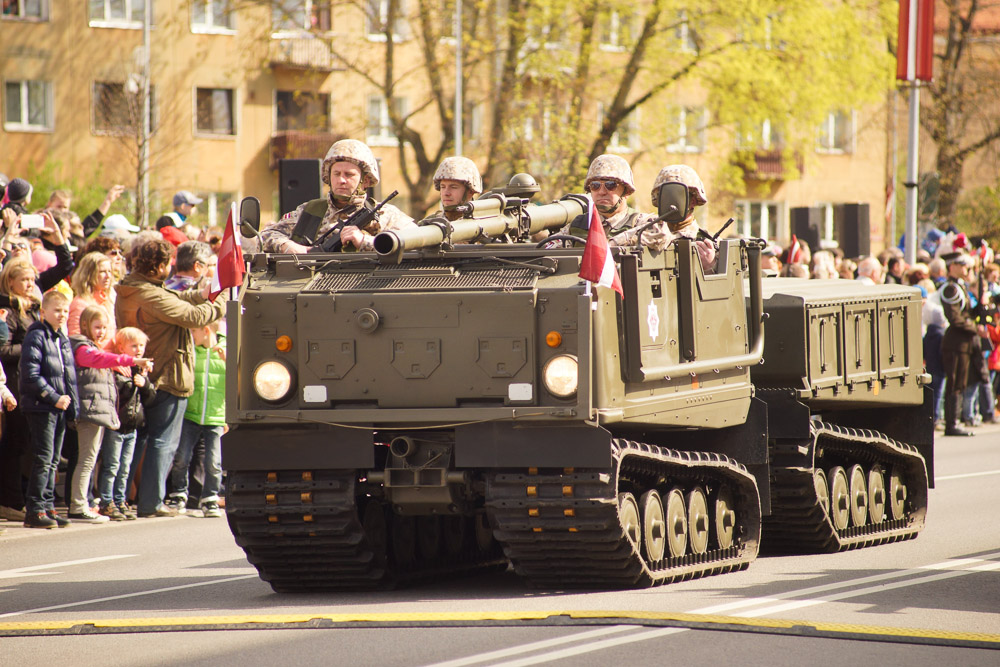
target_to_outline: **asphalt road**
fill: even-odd
[[[590,593],[537,591],[526,587],[511,571],[425,584],[397,591],[350,594],[278,595],[259,579],[231,537],[225,520],[188,516],[39,531],[7,523],[0,539],[0,662],[13,665],[259,665],[601,665],[616,664],[755,665],[945,664],[1000,665],[1000,458],[1000,426],[988,426],[972,438],[938,438],[936,488],[931,491],[927,525],[919,539],[841,554],[760,558],[745,571],[646,590]]]

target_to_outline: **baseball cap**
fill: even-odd
[[[194,206],[203,202],[203,199],[198,197],[189,191],[183,190],[176,193],[173,198],[173,206],[176,207],[183,204],[188,204]]]
[[[130,223],[124,215],[118,214],[114,214],[107,217],[104,222],[103,230],[113,231],[117,231],[121,230],[131,232],[137,232],[141,231],[139,227]]]

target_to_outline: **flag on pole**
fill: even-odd
[[[235,201],[231,206],[218,256],[218,263],[215,275],[212,280],[210,299],[214,300],[224,289],[241,286],[242,285],[245,268],[241,245],[241,238],[236,226],[237,214]]]
[[[582,259],[579,277],[603,287],[610,287],[623,297],[623,289],[604,229],[592,200],[590,200],[589,211],[589,226],[586,244]]]

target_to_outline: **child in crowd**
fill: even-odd
[[[181,431],[180,442],[170,474],[173,491],[168,500],[168,504],[183,513],[187,505],[189,468],[194,449],[200,439],[204,438],[205,450],[204,460],[205,476],[199,506],[205,518],[222,516],[219,504],[222,472],[221,461],[221,437],[225,431],[225,385],[226,351],[224,337],[218,336],[218,321],[192,330],[195,347],[195,365],[194,392],[188,400]]]
[[[71,337],[76,365],[80,403],[77,412],[77,430],[79,453],[78,463],[73,473],[68,517],[74,521],[89,523],[109,522],[110,518],[91,509],[89,498],[92,474],[106,429],[116,431],[121,426],[117,411],[118,393],[112,368],[136,366],[149,370],[149,361],[141,357],[104,351],[101,347],[105,342],[110,324],[106,309],[100,306],[87,306],[80,315],[79,326],[81,334]]]
[[[28,423],[31,438],[30,449],[31,466],[26,497],[26,513],[24,525],[30,528],[66,527],[70,521],[56,513],[54,505],[56,476],[67,420],[75,418],[78,405],[76,373],[70,341],[62,332],[68,318],[70,301],[64,294],[53,290],[45,293],[41,302],[41,320],[30,325],[23,340],[19,365],[19,385],[22,410]]]
[[[145,375],[151,367],[152,360],[147,360],[150,364],[139,367],[123,366],[115,367],[113,375],[118,397],[117,410],[120,425],[118,431],[106,431],[103,445],[102,466],[99,476],[100,514],[114,520],[135,520],[137,516],[127,503],[126,497],[128,478],[134,451],[137,429],[144,425],[144,407],[152,402],[157,392]],[[123,327],[116,332],[111,351],[136,358],[143,358],[148,338],[144,332],[134,327]]]

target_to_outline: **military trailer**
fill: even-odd
[[[228,315],[230,342],[223,463],[228,472],[227,515],[234,536],[262,577],[278,592],[378,588],[406,581],[509,564],[533,586],[618,588],[653,585],[746,568],[762,548],[798,552],[832,551],[916,536],[924,522],[933,433],[920,350],[920,297],[915,289],[761,278],[759,240],[719,241],[716,270],[706,273],[691,242],[683,239],[659,253],[639,246],[613,249],[625,296],[579,279],[583,248],[497,242],[491,239],[526,239],[543,229],[556,230],[587,210],[585,198],[573,196],[540,207],[496,191],[466,206],[461,220],[428,219],[413,229],[379,234],[373,253],[258,254]],[[682,197],[675,209],[686,210],[687,188],[661,192],[661,211]],[[252,234],[256,216],[249,211],[243,229]]]

